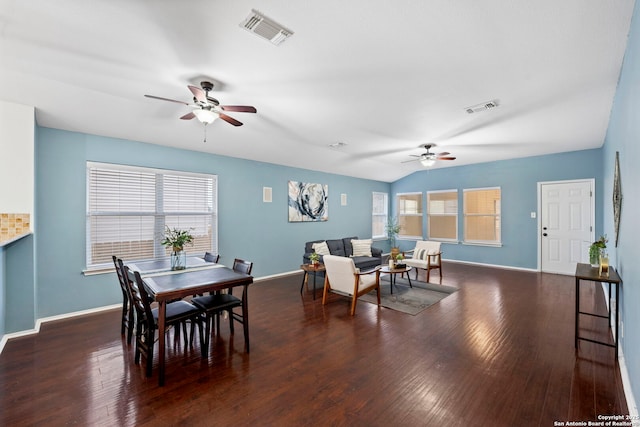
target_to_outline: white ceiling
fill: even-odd
[[[287,0],[189,0],[0,0],[0,100],[35,106],[38,125],[152,143],[389,182],[421,169],[419,162],[401,163],[422,152],[420,144],[437,143],[435,152],[450,151],[458,160],[438,163],[435,168],[600,147],[604,139],[623,57],[634,1],[531,0],[333,0],[294,2]],[[178,119],[191,110],[185,105],[146,98],[145,94],[191,102],[187,84],[198,85],[203,79],[217,83],[212,95],[227,105],[254,105],[259,113],[227,113],[245,124],[237,128],[219,119],[207,128],[207,143],[203,142],[204,126],[198,122]],[[278,47],[239,26],[254,8],[293,31],[294,35]],[[465,107],[496,99],[500,107],[469,115]],[[339,150],[328,147],[337,141],[348,144]]]

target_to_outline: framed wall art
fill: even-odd
[[[288,218],[289,222],[316,222],[328,220],[328,185],[313,183],[306,183],[294,181],[289,181],[288,186]]]
[[[622,199],[621,180],[619,162],[619,153],[617,150],[616,153],[614,171],[613,203],[614,218],[615,240],[615,247],[619,246],[618,245],[619,239],[619,233]]]

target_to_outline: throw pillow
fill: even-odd
[[[418,249],[414,251],[414,255],[412,256],[416,259],[425,260],[428,258],[428,250],[426,249]]]
[[[351,240],[353,256],[366,256],[371,257],[372,255],[371,251],[372,239],[367,239],[363,240]]]
[[[312,247],[316,253],[322,256],[326,255],[330,255],[330,252],[327,244],[326,241],[322,241],[324,242],[313,243]]]

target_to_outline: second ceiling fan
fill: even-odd
[[[217,99],[209,96],[209,92],[215,87],[212,82],[202,81],[201,88],[191,85],[187,85],[193,96],[193,103],[186,102],[152,95],[144,95],[145,97],[173,102],[193,107],[193,110],[179,118],[185,120],[190,120],[196,118],[205,125],[212,123],[218,117],[227,122],[235,126],[242,126],[243,123],[225,114],[225,112],[234,112],[257,113],[256,108],[252,106],[232,105],[221,105]]]
[[[409,155],[417,158],[411,160],[403,161],[403,163],[418,161],[425,167],[429,167],[434,165],[436,161],[443,160],[454,160],[457,158],[450,156],[449,152],[434,153],[430,152],[431,148],[435,147],[435,144],[424,144],[423,146],[426,150],[426,152],[419,155]]]

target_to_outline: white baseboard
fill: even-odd
[[[443,258],[442,261],[453,263],[464,264],[494,268],[500,269],[513,270],[527,272],[541,272],[537,269],[525,268],[501,265],[482,263],[449,259]]]
[[[636,402],[631,385],[631,382],[627,368],[624,356],[622,349],[619,349],[619,355],[618,359],[623,387],[630,417],[631,420],[637,420],[639,415],[637,405],[636,407]]]

